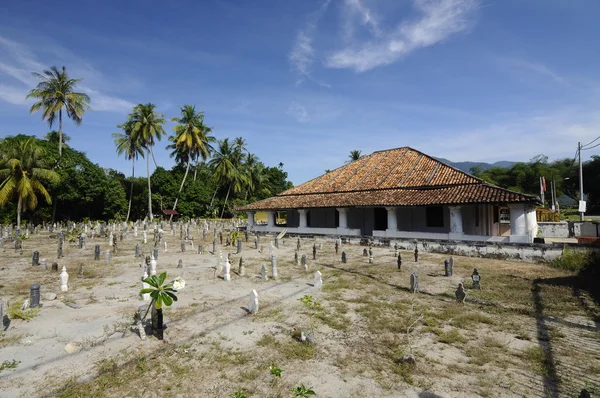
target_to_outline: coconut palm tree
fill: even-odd
[[[192,160],[196,161],[201,158],[204,162],[209,157],[212,150],[211,143],[215,142],[215,138],[208,135],[212,129],[204,125],[204,113],[195,111],[195,106],[189,105],[184,105],[181,109],[181,117],[176,117],[172,118],[172,122],[178,123],[174,127],[174,135],[168,138],[173,143],[166,148],[173,150],[170,156],[175,157],[177,162],[186,164],[186,170],[179,189],[173,208],[175,210],[180,196],[190,169],[190,165]]]
[[[47,182],[56,184],[59,180],[59,175],[54,171],[47,168],[43,156],[45,151],[38,145],[35,137],[20,136],[3,139],[0,155],[0,206],[4,207],[10,200],[16,196],[17,202],[17,225],[21,224],[21,213],[24,206],[31,210],[35,209],[38,203],[37,194],[41,194],[47,203],[51,203],[51,198],[43,184]]]
[[[218,142],[218,148],[214,150],[213,157],[209,162],[209,166],[212,167],[217,178],[217,186],[209,207],[212,208],[213,202],[220,185],[225,183],[229,184],[232,180],[237,171],[234,164],[234,146],[231,145],[228,138],[226,138]],[[229,186],[227,197],[228,197],[231,184]]]
[[[358,160],[362,158],[362,151],[360,150],[351,150],[349,156],[349,161],[350,163]]]
[[[164,125],[166,121],[163,115],[155,111],[155,105],[151,103],[139,104],[134,107],[132,113],[129,114],[126,124],[130,125],[131,131],[132,139],[136,141],[140,147],[146,150],[147,173],[148,189],[148,209],[150,222],[153,220],[152,205],[150,174],[150,164],[149,160],[151,155],[152,148],[156,142],[160,140],[164,134]]]
[[[126,219],[127,223],[129,220],[131,209],[133,196],[133,192],[135,173],[135,163],[138,159],[139,156],[144,157],[144,152],[140,143],[132,133],[132,127],[129,121],[117,126],[117,127],[123,130],[123,133],[114,133],[112,134],[118,155],[124,155],[127,160],[132,160],[132,172],[129,204]]]
[[[42,119],[47,121],[51,128],[58,117],[59,125],[59,156],[62,156],[62,145],[63,109],[66,113],[67,117],[73,120],[77,125],[81,124],[83,115],[85,111],[90,109],[90,99],[88,95],[84,93],[75,91],[82,79],[70,79],[64,65],[61,70],[53,66],[48,70],[44,70],[42,74],[35,72],[32,73],[40,80],[36,87],[30,91],[26,98],[33,98],[37,100],[30,108],[30,114],[42,110]]]

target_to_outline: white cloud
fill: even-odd
[[[299,103],[297,102],[292,102],[292,103],[288,109],[287,114],[293,116],[298,122],[302,123],[306,123],[311,120],[310,119],[309,115],[305,107]]]
[[[291,51],[288,56],[288,59],[293,69],[299,76],[297,83],[299,84],[306,78],[313,80],[311,76],[311,67],[315,59],[315,51],[312,44],[318,23],[327,9],[331,1],[332,0],[325,0],[319,9],[309,17],[308,21],[305,27],[297,33],[295,42]]]
[[[345,20],[344,27],[346,39],[352,39],[355,31],[355,23],[357,19],[360,25],[368,27],[372,34],[376,36],[380,36],[381,32],[379,25],[379,18],[375,12],[365,5],[363,0],[345,0],[343,11],[345,15]]]
[[[26,88],[10,86],[4,84],[0,84],[0,99],[12,104],[21,105],[27,104],[32,101],[26,100],[26,96],[28,92]]]
[[[119,111],[130,110],[134,105],[130,102],[92,88],[98,86],[105,86],[106,81],[101,74],[85,61],[78,58],[68,50],[56,45],[44,44],[39,53],[35,54],[30,47],[4,37],[0,36],[0,81],[5,81],[11,84],[0,84],[0,99],[13,104],[24,105],[30,103],[24,98],[27,94],[38,82],[37,77],[33,76],[32,72],[40,73],[52,65],[67,65],[71,76],[82,76],[84,84],[80,85],[80,90],[90,95],[92,110],[99,111]],[[51,63],[45,64],[39,61],[42,52],[52,54],[54,58],[48,59]]]
[[[540,63],[526,60],[525,59],[507,58],[501,58],[500,62],[510,67],[526,71],[531,72],[540,76],[551,80],[560,85],[567,87],[571,87],[572,85],[569,80],[565,78],[546,66]]]
[[[325,65],[330,68],[351,68],[358,72],[363,72],[379,66],[391,64],[415,50],[436,44],[459,32],[466,30],[472,22],[472,15],[479,5],[479,0],[414,0],[414,5],[421,15],[418,19],[411,21],[403,21],[387,34],[380,34],[379,25],[372,16],[371,12],[358,1],[354,0],[345,2],[358,10],[362,10],[363,24],[367,24],[372,28],[377,27],[376,34],[372,34],[370,39],[362,42],[353,42],[341,49],[332,52],[326,57]]]

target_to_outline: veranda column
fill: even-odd
[[[253,227],[255,222],[254,217],[255,212],[253,211],[249,211],[247,212],[248,218],[248,228],[249,228]]]
[[[522,204],[509,204],[510,214],[510,219],[511,231],[510,242],[528,242],[527,229],[527,223],[525,210],[525,206]]]
[[[299,228],[306,228],[307,226],[307,214],[308,210],[306,209],[298,209],[299,217]]]
[[[456,235],[460,235],[464,234],[463,230],[462,215],[462,211],[460,206],[449,206],[450,216],[450,233]]]
[[[386,207],[387,213],[387,230],[395,231],[398,229],[397,226],[397,217],[396,208],[394,207]]]
[[[275,225],[275,211],[266,211],[268,219],[267,225],[270,227],[274,227]]]
[[[347,223],[347,208],[337,208],[337,210],[339,213],[339,226],[338,228],[342,229],[346,229],[348,228]]]

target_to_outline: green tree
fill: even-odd
[[[353,162],[358,160],[362,158],[362,151],[360,150],[351,150],[349,156],[349,162]]]
[[[232,180],[236,170],[234,164],[234,147],[229,143],[229,139],[226,138],[218,142],[218,148],[214,150],[213,156],[208,165],[213,168],[218,184],[210,204],[209,208],[212,209],[214,199],[220,185],[225,183],[227,184]]]
[[[47,121],[51,128],[58,117],[59,127],[58,133],[59,137],[59,156],[62,155],[62,141],[63,127],[62,118],[64,109],[68,117],[74,121],[77,125],[81,124],[83,115],[85,111],[90,109],[90,99],[88,95],[84,93],[75,91],[82,79],[70,79],[64,65],[61,70],[53,66],[48,70],[44,70],[42,74],[35,72],[32,73],[40,80],[36,87],[30,91],[26,98],[33,98],[37,100],[30,108],[31,113],[42,110],[42,119]]]
[[[31,210],[35,209],[38,203],[37,194],[42,195],[47,202],[51,204],[51,198],[43,183],[48,182],[57,184],[59,177],[57,173],[47,168],[44,159],[44,150],[38,145],[35,137],[11,137],[4,139],[1,145],[0,168],[0,206],[4,207],[13,197],[17,197],[17,225],[21,224],[21,213],[24,205]]]
[[[173,206],[173,210],[175,210],[189,172],[191,161],[197,161],[200,157],[204,162],[209,157],[212,150],[211,143],[215,142],[214,137],[208,135],[212,129],[204,125],[204,113],[195,111],[195,106],[189,105],[184,105],[181,109],[181,117],[176,117],[172,118],[173,122],[177,123],[174,127],[174,135],[169,138],[172,144],[166,147],[173,150],[170,156],[175,158],[178,163],[186,163],[186,170]],[[173,214],[170,218],[172,221]]]
[[[141,144],[132,133],[132,127],[130,121],[117,126],[119,128],[123,130],[123,133],[114,133],[112,134],[118,155],[124,155],[127,160],[132,160],[132,170],[130,194],[128,209],[126,219],[128,223],[130,215],[133,197],[133,193],[135,173],[135,163],[140,155],[144,158],[144,152]]]
[[[150,154],[155,143],[161,139],[164,134],[164,125],[166,121],[163,115],[155,111],[155,105],[151,103],[139,104],[134,107],[132,112],[128,117],[127,123],[131,128],[131,133],[138,145],[146,150],[147,173],[148,191],[148,215],[151,222],[153,220],[152,205],[152,197],[150,177],[150,166],[149,162]]]

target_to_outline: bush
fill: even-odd
[[[551,262],[552,267],[566,270],[578,273],[584,269],[590,266],[594,263],[595,259],[594,253],[589,250],[572,250],[568,248],[565,248],[562,255]]]

